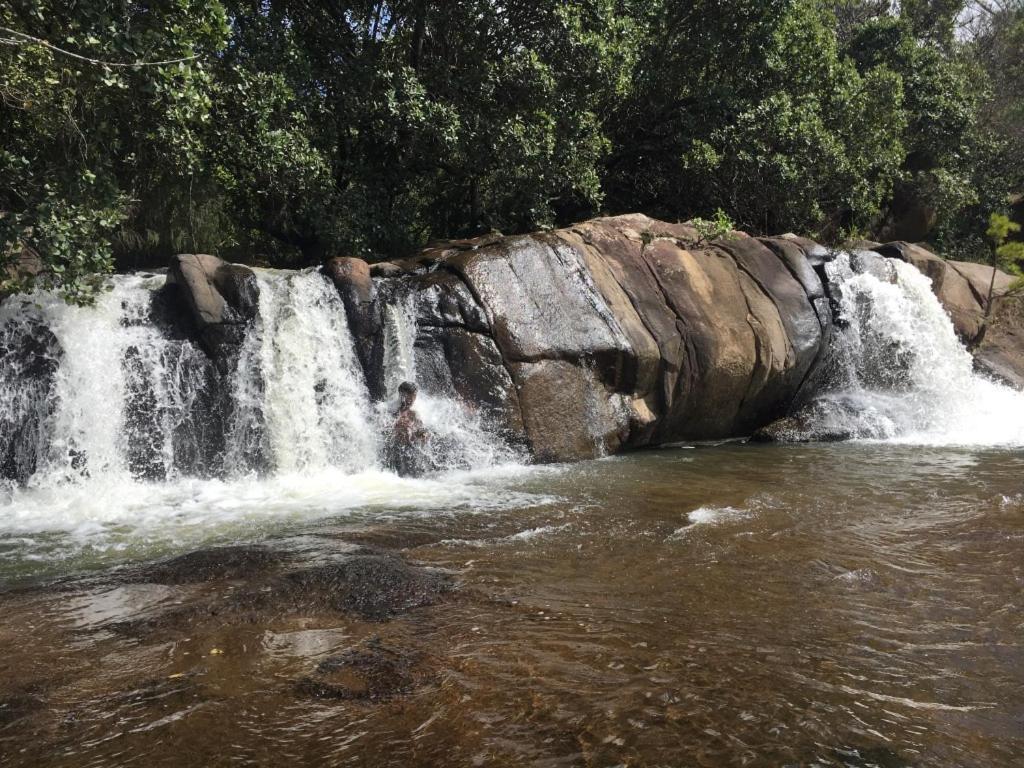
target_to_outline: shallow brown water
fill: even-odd
[[[506,483],[515,491],[551,496],[546,503],[513,510],[366,516],[296,524],[265,535],[264,545],[288,558],[201,580],[145,576],[107,567],[54,582],[47,569],[0,594],[0,764],[62,766],[352,765],[375,766],[1021,766],[1024,760],[1024,455],[1016,452],[859,445],[784,447],[731,445],[654,452],[566,468],[532,470]],[[369,616],[275,594],[278,575],[351,552],[353,545],[399,551],[407,560],[451,573],[458,588],[388,617]]]

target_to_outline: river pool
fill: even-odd
[[[6,503],[21,514],[0,539],[4,584],[0,633],[0,765],[55,766],[365,765],[372,766],[1018,766],[1024,763],[1024,455],[1020,451],[920,447],[880,443],[786,446],[731,443],[671,448],[575,465],[492,470],[419,481],[399,481],[388,475],[199,484],[69,493],[63,500],[27,494]],[[254,587],[272,596],[282,574],[365,551],[391,553],[448,581],[445,589],[384,616],[237,595]],[[176,573],[144,564],[225,544],[248,555],[240,570]],[[88,508],[90,526],[60,525]]]

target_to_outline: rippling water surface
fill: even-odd
[[[1020,766],[1024,761],[1024,456],[1018,451],[856,445],[782,447],[731,444],[672,449],[566,467],[501,470],[403,482],[382,474],[140,488],[120,494],[16,499],[21,516],[0,526],[0,555],[6,587],[0,597],[0,764],[82,766],[332,765],[401,766]],[[257,600],[242,611],[186,612],[143,633],[123,629],[191,604],[226,605],[247,580],[227,578],[186,584],[125,577],[124,565],[229,542],[258,542],[301,563],[317,563],[357,546],[400,551],[406,559],[454,574],[458,588],[440,601],[379,622],[302,604],[285,611]],[[345,689],[365,695],[330,696],[308,683],[323,662],[356,649],[386,660]],[[93,526],[65,525],[91,503]]]

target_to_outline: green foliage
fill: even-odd
[[[149,185],[160,186],[168,176],[201,166],[202,126],[208,104],[205,89],[209,78],[202,60],[190,58],[222,45],[227,21],[221,6],[199,0],[178,0],[145,7],[93,0],[66,3],[55,0],[17,0],[0,6],[0,26],[5,28],[0,46],[0,180],[0,242],[8,260],[22,242],[43,254],[46,269],[39,279],[62,287],[70,301],[87,301],[92,289],[91,274],[109,271],[113,262],[112,238],[130,213],[132,201]],[[123,66],[130,63],[188,59],[155,66]]]
[[[1021,225],[1011,220],[1008,216],[994,212],[990,218],[989,226],[986,233],[992,245],[996,265],[1013,274],[1024,277],[1024,242],[1014,241],[1009,240],[1010,236],[1021,231]]]
[[[698,217],[690,220],[689,224],[696,230],[699,236],[698,244],[708,243],[717,239],[728,239],[734,236],[735,224],[723,210],[719,208],[712,219],[706,219]]]
[[[1007,3],[969,38],[953,34],[959,0],[916,0],[895,4],[882,0],[502,0],[323,0],[157,0],[143,4],[106,0],[12,0],[0,10],[0,291],[28,286],[6,269],[23,242],[43,255],[43,282],[62,287],[70,300],[88,301],[94,272],[160,263],[176,251],[206,251],[253,263],[300,265],[341,253],[376,258],[402,256],[433,238],[542,229],[605,212],[640,211],[678,221],[715,209],[705,240],[737,227],[760,233],[799,231],[833,241],[852,231],[894,237],[907,208],[926,212],[935,244],[962,258],[987,258],[988,212],[1004,205],[1008,192],[1024,190],[1024,9]]]
[[[617,209],[636,207],[667,216],[692,213],[710,205],[727,209],[742,228],[763,232],[820,230],[832,217],[840,224],[863,223],[875,215],[887,196],[904,153],[901,138],[906,119],[902,111],[902,82],[883,67],[861,72],[838,49],[834,18],[816,2],[798,0],[763,2],[733,1],[725,3],[649,3],[648,30],[637,85],[613,122],[615,148],[609,162],[609,193]]]

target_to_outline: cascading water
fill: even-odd
[[[231,385],[234,409],[228,435],[227,460],[231,472],[244,474],[264,461],[281,473],[328,466],[352,472],[375,466],[377,452],[370,405],[345,318],[345,310],[335,290],[318,271],[296,273],[259,273],[259,313],[257,322],[245,340]]]
[[[428,463],[435,468],[444,470],[481,468],[501,464],[518,462],[522,457],[486,428],[472,404],[463,402],[453,393],[442,394],[421,388],[415,407],[430,436],[425,449],[429,454]],[[417,363],[416,345],[418,335],[416,294],[404,292],[400,280],[383,302],[385,352],[383,366],[383,381],[390,399],[377,405],[376,412],[379,433],[385,434],[396,416],[398,386],[404,381],[417,382],[421,378]]]
[[[259,518],[277,519],[385,507],[417,511],[531,503],[520,495],[482,484],[482,475],[464,474],[416,479],[399,478],[382,467],[383,441],[394,419],[393,405],[371,402],[338,292],[318,270],[299,272],[257,271],[260,303],[228,370],[220,370],[181,323],[182,311],[160,275],[115,276],[93,307],[76,307],[45,291],[0,303],[0,558],[16,539],[16,558],[76,556],[85,547],[103,552],[227,535],[238,525],[251,532]],[[474,470],[517,459],[465,406],[448,396],[424,393],[416,406],[431,435],[434,470]],[[386,382],[391,393],[402,379],[416,379],[415,297],[406,292],[386,304],[387,326],[384,342]]]
[[[21,455],[22,466],[32,468],[29,485],[49,487],[86,477],[165,479],[195,466],[198,450],[195,442],[199,432],[192,418],[198,402],[208,396],[210,367],[203,353],[191,342],[168,334],[151,319],[153,288],[163,283],[163,278],[136,275],[117,278],[91,309],[66,305],[57,295],[42,293],[4,303],[0,321],[0,332],[12,349],[46,338],[51,340],[40,359],[28,363],[37,367],[44,363],[43,376],[29,377],[11,359],[0,377],[0,396],[5,420],[18,421],[16,410],[32,409],[35,428],[30,435],[19,434],[10,450]],[[30,403],[18,392],[32,392]]]
[[[899,261],[875,259],[873,270],[856,263],[856,257],[843,253],[826,265],[829,281],[838,297],[838,318],[843,325],[836,335],[833,348],[833,382],[829,392],[818,398],[808,409],[813,432],[845,437],[936,445],[1024,445],[1024,394],[992,381],[973,371],[972,358],[956,336],[951,320],[931,290],[930,280],[913,266]]]

